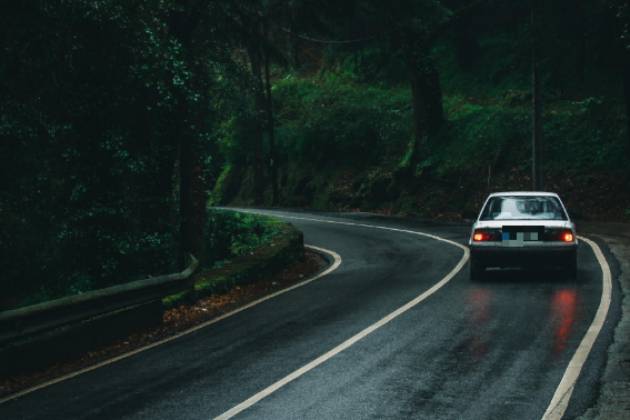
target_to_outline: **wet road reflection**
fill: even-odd
[[[491,313],[492,293],[489,289],[481,288],[474,288],[469,291],[467,298],[467,305],[470,309],[471,313],[470,318],[472,335],[468,342],[468,349],[474,361],[479,361],[488,353],[489,349],[490,334],[487,325],[491,319]]]
[[[575,289],[566,288],[555,291],[552,297],[551,304],[551,313],[554,324],[554,336],[553,351],[555,356],[560,356],[565,350],[567,346],[567,342],[572,332],[575,321],[576,309],[576,304],[577,298]]]
[[[551,284],[552,290],[542,287],[548,291],[539,297],[545,299],[542,302],[530,296],[533,300],[522,301],[521,304],[528,305],[536,301],[544,305],[538,310],[548,310],[548,317],[545,321],[550,332],[549,348],[552,357],[557,358],[562,357],[570,347],[569,340],[573,337],[579,312],[578,303],[579,297],[577,288],[574,282],[566,283],[554,272],[519,270],[488,270],[483,282],[490,285],[484,287],[480,284],[469,289],[466,296],[466,305],[469,311],[470,335],[465,345],[472,360],[478,361],[491,351],[490,346],[490,341],[493,335],[491,325],[497,314],[493,314],[493,305],[500,304],[503,293],[510,293],[511,288],[517,286],[521,293],[523,288],[534,288],[537,292],[541,292],[540,284]],[[503,319],[498,322],[504,326],[509,320]]]

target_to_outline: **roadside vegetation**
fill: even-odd
[[[439,75],[442,123],[431,133],[421,133],[424,143],[419,154],[414,124],[413,89],[409,89],[409,72],[401,52],[394,51],[388,39],[351,44],[317,43],[301,39],[306,52],[299,68],[277,68],[272,88],[280,192],[276,204],[323,209],[353,209],[452,219],[471,218],[488,192],[499,190],[528,190],[532,188],[531,158],[532,116],[530,20],[528,5],[519,3],[510,11],[492,4],[481,6],[466,15],[466,45],[462,46],[458,29],[449,30],[435,42],[427,59]],[[579,9],[570,3],[556,2],[540,11],[544,26],[541,70],[543,79],[542,152],[540,157],[544,189],[560,192],[577,218],[602,218],[606,220],[630,220],[629,160],[628,99],[623,94],[627,55],[614,34],[621,32],[623,14],[614,14],[613,4],[601,2]],[[212,196],[213,202],[256,205],[254,175],[250,166],[241,164],[246,156],[228,155]],[[219,139],[220,147],[247,154],[247,148],[236,146],[246,142],[238,132],[226,130]],[[348,33],[336,27],[319,37],[350,38]],[[360,8],[346,16],[351,22],[362,20]],[[266,205],[274,202],[270,186],[263,199]],[[616,31],[599,30],[609,23]],[[583,15],[591,16],[588,23],[580,20]]]
[[[113,253],[104,255],[109,258],[104,262],[111,264],[118,269],[106,272],[93,269],[102,265],[71,265],[51,267],[46,273],[45,281],[41,282],[37,288],[24,288],[12,296],[5,296],[6,309],[28,305],[140,279],[148,276],[165,274],[179,270],[176,259],[176,248],[165,246],[147,251],[148,245],[142,242],[136,245],[140,251],[119,255]],[[208,209],[202,252],[196,257],[201,259],[201,271],[214,270],[218,272],[222,268],[231,264],[240,258],[249,262],[250,258],[243,258],[260,252],[289,234],[287,224],[270,217],[224,210]],[[211,280],[217,290],[226,291],[232,283],[227,279],[218,277]],[[67,264],[67,256],[62,252],[56,257]],[[295,259],[293,254],[285,258],[287,264],[292,263]],[[168,301],[170,306],[175,301],[179,301],[175,295]],[[295,253],[299,250],[292,246],[291,251]],[[199,284],[196,288],[206,289]],[[157,264],[151,268],[151,263]],[[185,292],[180,297],[189,293]],[[68,252],[67,248],[62,249]]]
[[[571,209],[584,218],[629,220],[630,98],[629,6],[622,0],[599,0],[594,2],[459,0],[344,1],[280,0],[212,2],[171,0],[101,1],[42,0],[16,3],[0,13],[0,266],[3,270],[0,308],[15,306],[181,269],[192,252],[212,268],[271,239],[275,224],[206,210],[208,205],[225,204],[366,210],[457,219],[470,216],[487,190],[532,188],[532,100],[543,104],[540,117],[542,186],[561,193]],[[538,73],[539,89],[532,89],[533,74]]]
[[[414,166],[412,176],[405,176],[404,171],[409,163],[409,140],[411,136],[409,94],[405,87],[378,87],[357,82],[346,76],[325,74],[317,77],[300,77],[290,74],[274,84],[278,125],[276,131],[280,165],[281,205],[327,209],[360,209],[389,211],[426,216],[449,212],[454,217],[476,211],[482,198],[491,189],[530,189],[530,114],[526,91],[509,91],[506,96],[480,100],[459,93],[445,95],[444,108],[449,121],[430,144],[431,154]],[[545,128],[545,169],[547,188],[557,190],[565,196],[573,209],[587,216],[587,212],[596,211],[591,217],[623,218],[624,205],[630,205],[625,187],[629,174],[627,166],[628,144],[625,140],[623,108],[621,104],[590,97],[582,100],[560,100],[547,104]],[[212,196],[217,203],[253,204],[253,186],[251,169],[232,163],[226,165]],[[609,183],[609,190],[601,188],[603,183]],[[271,192],[267,191],[267,204],[271,199]]]

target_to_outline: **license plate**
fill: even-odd
[[[525,243],[537,242],[543,240],[544,226],[502,226],[502,234],[501,238],[505,245],[510,246],[521,246]]]
[[[502,232],[502,241],[515,241],[519,242],[528,241],[539,241],[539,236],[538,232]]]

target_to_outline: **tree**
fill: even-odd
[[[254,135],[255,137],[254,150],[254,203],[259,205],[263,202],[264,180],[263,170],[264,166],[264,158],[263,154],[264,144],[264,134],[265,128],[272,127],[272,123],[269,119],[271,112],[268,106],[269,102],[266,97],[265,81],[264,80],[268,67],[268,57],[264,48],[261,44],[261,40],[265,35],[262,11],[258,10],[254,10],[249,16],[245,16],[242,23],[247,35],[243,41],[245,43],[253,81],[253,92],[255,107],[255,114],[254,118],[256,131]]]
[[[200,0],[175,0],[170,4],[166,18],[168,35],[170,36],[174,51],[169,71],[174,89],[173,93],[174,111],[170,121],[178,152],[178,176],[180,231],[180,261],[184,263],[190,253],[199,256],[204,256],[204,229],[206,212],[207,188],[204,184],[203,173],[204,156],[215,152],[216,148],[208,139],[213,131],[214,116],[212,110],[213,94],[218,94],[219,89],[217,80],[223,78],[225,73],[222,69],[227,66],[232,67],[231,50],[234,44],[234,29],[229,27],[229,23],[232,11],[231,5]]]
[[[82,3],[56,0],[21,3],[2,11],[0,40],[5,59],[0,69],[0,97],[2,164],[2,219],[15,222],[2,225],[2,256],[6,258],[8,291],[40,288],[53,292],[71,284],[89,287],[172,270],[173,233],[170,227],[170,185],[175,149],[167,136],[169,129],[165,123],[171,113],[171,87],[165,69],[173,52],[163,31],[162,18],[168,4],[142,1],[132,3],[112,0]],[[48,284],[37,284],[42,277]]]
[[[0,238],[9,291],[31,287],[54,291],[70,286],[81,289],[175,270],[177,247],[182,255],[201,252],[206,188],[201,182],[201,160],[212,152],[212,100],[221,66],[230,62],[224,4],[201,1],[160,0],[77,2],[66,0],[22,2],[6,9],[0,16],[0,41],[5,59],[0,66],[0,143],[2,179]],[[174,197],[173,179],[176,168],[180,170],[178,187],[179,197]],[[41,278],[46,278],[50,286],[36,283]]]
[[[203,225],[205,209],[205,200],[198,196],[200,188],[194,188],[199,176],[199,164],[198,157],[195,152],[197,140],[194,129],[200,125],[204,116],[196,109],[197,95],[204,90],[205,64],[202,59],[205,55],[202,49],[204,45],[203,41],[198,39],[198,31],[203,29],[201,18],[206,16],[205,2],[191,0],[178,2],[170,11],[168,19],[168,30],[181,48],[181,54],[177,57],[178,63],[184,70],[187,77],[179,82],[184,89],[176,90],[176,99],[177,109],[176,118],[172,120],[178,147],[179,190],[180,238],[180,260],[183,265],[189,253],[200,255],[203,247]],[[177,75],[173,74],[174,81]]]
[[[428,37],[425,31],[410,27],[402,28],[398,34],[400,38],[401,47],[407,66],[412,99],[414,134],[410,163],[413,168],[422,157],[426,157],[428,150],[428,139],[437,133],[442,126],[444,118],[441,87],[438,73],[430,56],[431,45],[428,41]]]
[[[478,40],[476,31],[474,27],[474,15],[469,12],[456,14],[451,17],[451,22],[450,27],[452,28],[456,58],[461,69],[465,71],[470,71],[473,65],[479,57],[481,50]],[[451,10],[467,10],[472,4],[467,0],[445,0],[445,5]],[[478,4],[472,3],[476,6]]]
[[[287,61],[274,45],[272,41],[272,24],[283,26],[287,17],[287,4],[282,0],[260,0],[258,1],[233,5],[231,9],[231,21],[236,29],[234,41],[245,50],[250,71],[251,91],[254,102],[254,148],[253,152],[254,182],[254,204],[261,204],[263,200],[263,193],[265,189],[265,181],[264,170],[266,165],[272,192],[272,205],[277,203],[279,194],[277,171],[278,160],[276,155],[271,73],[270,67],[272,60],[283,64]],[[267,141],[267,156],[265,156],[265,137]]]
[[[627,134],[629,146],[630,144],[630,6],[628,3],[621,0],[616,0],[612,7],[615,10],[617,19],[619,24],[620,40],[620,51],[622,58],[622,73],[624,97],[626,108]]]
[[[543,125],[542,119],[543,115],[543,110],[540,68],[540,4],[538,0],[531,0],[531,18],[530,27],[532,42],[531,64],[532,72],[532,141],[531,145],[532,153],[532,190],[540,190],[543,188],[542,173],[542,147]]]
[[[430,0],[415,1],[409,0],[386,3],[375,0],[355,0],[351,2],[320,2],[315,13],[319,15],[320,27],[327,28],[328,35],[343,39],[325,40],[312,37],[299,37],[306,41],[334,45],[361,45],[367,42],[382,44],[393,56],[401,55],[405,62],[412,101],[414,135],[410,147],[411,151],[408,162],[408,168],[413,168],[427,154],[428,139],[440,130],[444,121],[444,116],[439,75],[431,55],[434,42],[448,20],[451,13],[441,2]],[[302,2],[301,7],[307,8],[311,6],[308,2]],[[357,34],[358,29],[364,31]]]

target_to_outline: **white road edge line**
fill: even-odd
[[[294,380],[320,365],[351,346],[425,300],[445,285],[458,273],[468,260],[469,256],[469,248],[453,241],[434,235],[422,232],[367,224],[290,216],[274,214],[275,217],[291,219],[312,221],[363,227],[408,233],[430,238],[450,244],[462,249],[465,253],[455,267],[444,277],[430,288],[415,298],[335,347],[298,369],[225,412],[215,418],[215,420],[225,420],[233,417],[265,398]]]
[[[19,398],[38,390],[67,380],[127,358],[142,352],[169,342],[216,323],[239,313],[259,304],[295,289],[306,285],[323,277],[336,270],[342,264],[342,259],[339,254],[331,250],[307,244],[304,247],[327,254],[333,258],[333,264],[323,271],[310,278],[274,293],[261,298],[211,320],[205,322],[167,338],[118,356],[88,367],[54,379],[19,392],[0,399],[0,404]]]
[[[602,293],[599,306],[592,322],[569,363],[548,407],[543,415],[542,420],[558,420],[562,418],[567,408],[576,383],[581,371],[600,332],[605,322],[610,305],[612,296],[612,278],[610,268],[599,246],[593,241],[580,235],[579,239],[584,241],[591,247],[602,270]]]

